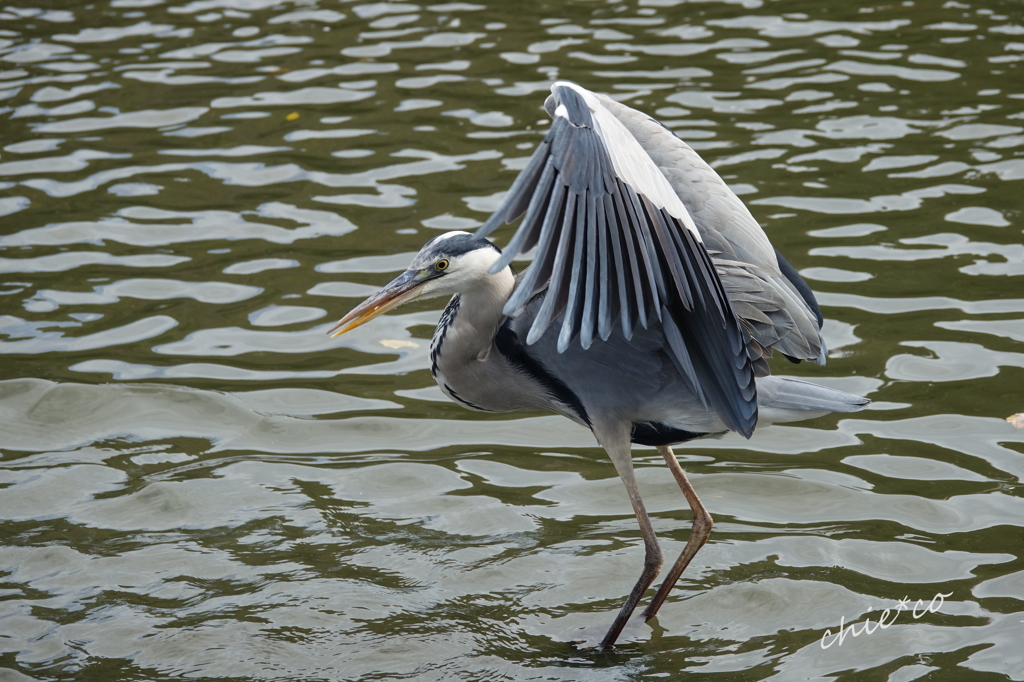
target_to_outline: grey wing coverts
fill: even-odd
[[[596,95],[600,102],[619,119],[635,138],[643,140],[645,150],[667,179],[690,213],[713,260],[736,313],[742,320],[752,340],[769,351],[774,348],[794,360],[807,360],[824,364],[826,349],[820,331],[822,320],[815,301],[806,285],[771,245],[767,237],[742,201],[732,192],[718,174],[691,148],[652,118],[602,95]]]

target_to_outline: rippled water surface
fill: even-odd
[[[0,11],[0,680],[460,680],[829,679],[888,681],[1024,679],[1024,434],[1003,419],[1024,409],[1024,70],[1024,6],[1019,2],[598,1],[434,4],[313,0],[102,0],[93,4],[25,1]],[[680,457],[716,522],[714,533],[649,631],[606,655],[568,645],[578,628],[609,622],[641,569],[642,543],[621,484],[590,434],[556,416],[471,414],[443,398],[427,372],[427,345],[442,301],[419,302],[335,340],[324,333],[341,314],[397,273],[425,240],[443,230],[473,228],[487,217],[548,126],[539,105],[556,77],[574,80],[653,113],[706,157],[751,207],[773,241],[819,293],[832,353],[827,367],[776,365],[776,370],[872,397],[872,409],[680,447]],[[636,449],[639,480],[668,554],[679,552],[688,535],[690,512],[656,452]]]

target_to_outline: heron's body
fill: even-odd
[[[575,345],[558,353],[556,335],[548,333],[531,346],[523,342],[544,298],[538,295],[518,314],[506,317],[501,310],[515,283],[508,267],[499,274],[482,280],[473,290],[453,297],[443,313],[431,343],[431,372],[439,387],[454,401],[470,409],[492,412],[539,410],[556,412],[586,427],[595,419],[617,419],[629,422],[632,442],[648,445],[674,444],[706,435],[729,431],[716,412],[705,409],[672,364],[661,323],[652,323],[649,329],[636,329],[628,342],[619,330],[614,330],[607,341],[595,340],[588,350]],[[847,411],[851,406],[849,394],[789,378],[766,376],[758,379],[759,424],[799,420],[830,411]],[[610,383],[618,387],[614,393],[605,390]]]
[[[820,313],[810,289],[774,248],[748,210],[723,181],[692,149],[647,115],[568,83],[556,83],[546,105],[555,123],[493,216],[476,235],[452,231],[428,241],[405,273],[347,315],[336,327],[341,333],[415,296],[452,295],[431,343],[431,371],[440,388],[455,401],[471,409],[500,412],[540,409],[557,413],[591,429],[612,460],[627,489],[647,547],[644,572],[601,645],[612,645],[662,564],[662,556],[635,481],[630,456],[631,443],[658,446],[694,511],[694,533],[643,617],[653,618],[675,581],[710,533],[711,521],[668,446],[698,437],[735,430],[749,438],[755,425],[860,409],[867,400],[802,381],[770,376],[765,359],[777,350],[793,361],[825,362]],[[500,225],[526,214],[504,254],[483,237]],[[536,246],[535,263],[517,278],[508,267],[512,257]]]

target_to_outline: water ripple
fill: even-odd
[[[0,9],[0,115],[5,122],[0,162],[0,353],[6,356],[0,381],[0,650],[8,677],[123,680],[145,678],[614,680],[696,674],[724,679],[1024,679],[1020,659],[1024,558],[1011,540],[1021,531],[1024,434],[1003,419],[1019,411],[1024,335],[1020,193],[1024,170],[1020,75],[1024,52],[1024,15],[1015,3],[803,4],[738,0],[714,3],[655,2],[511,4],[241,0],[112,0],[100,9],[9,6]],[[390,278],[437,231],[476,228],[495,207],[548,128],[542,98],[557,79],[572,79],[649,112],[693,145],[747,202],[777,247],[817,290],[831,352],[826,369],[775,363],[774,370],[872,397],[872,410],[693,443],[677,452],[717,523],[653,626],[608,658],[569,648],[581,628],[611,620],[640,565],[643,547],[622,485],[590,434],[557,416],[472,414],[445,400],[427,372],[429,339],[441,302],[418,302],[334,340],[330,323]],[[633,457],[652,521],[669,557],[680,551],[690,525],[684,503],[656,453],[638,447]],[[916,618],[897,604],[948,594],[938,611]],[[852,636],[850,624],[877,621],[886,608],[899,619],[889,628]],[[824,649],[821,637],[842,627],[847,638]]]

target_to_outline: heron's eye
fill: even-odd
[[[449,259],[440,259],[435,265],[435,269],[439,271],[445,271],[449,266]]]

